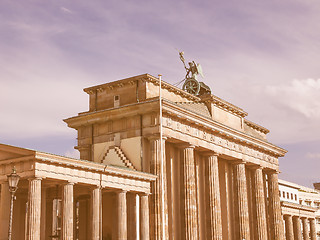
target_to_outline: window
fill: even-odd
[[[287,191],[287,199],[289,199],[289,193]]]
[[[282,195],[283,193],[283,198],[285,198],[285,192],[283,190]]]
[[[295,194],[295,201],[297,201],[297,194]]]
[[[291,193],[291,200],[293,200],[293,193]]]
[[[119,107],[120,105],[120,96],[119,95],[115,95],[114,98],[114,107]]]

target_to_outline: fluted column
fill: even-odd
[[[162,145],[163,155],[161,159],[160,146],[160,140],[159,136],[153,136],[149,138],[150,142],[151,154],[150,168],[150,172],[158,177],[155,182],[153,182],[151,186],[151,190],[152,194],[151,194],[150,217],[150,237],[155,240],[161,240],[163,235],[163,228],[165,232],[164,234],[166,240],[168,238],[168,214],[167,195],[166,172],[165,147],[165,138],[162,139]],[[162,200],[162,188],[164,191],[164,205],[163,207]],[[161,164],[163,164],[163,177],[161,174]],[[164,219],[162,219],[162,211],[164,211]],[[164,227],[162,226],[164,222]],[[160,160],[163,159],[163,162]]]
[[[101,207],[102,206],[101,201],[101,189],[100,187],[96,187],[92,192],[92,240],[100,240],[101,238],[100,234],[101,230]]]
[[[149,199],[147,194],[144,194],[140,195],[140,240],[148,240],[150,239],[149,232]]]
[[[207,238],[215,240],[222,240],[222,232],[221,209],[220,196],[219,179],[218,158],[217,154],[207,156],[206,167],[205,166],[206,183],[208,191],[208,203],[207,210]]]
[[[117,198],[118,202],[117,211],[118,217],[117,232],[118,240],[126,240],[127,238],[127,206],[126,195],[126,191],[120,191],[122,192],[117,192]]]
[[[41,179],[39,178],[32,178],[34,179],[29,179],[28,201],[28,212],[27,217],[28,221],[27,232],[27,240],[40,240],[40,229],[41,207]]]
[[[267,232],[267,224],[266,213],[265,208],[266,210],[265,201],[265,195],[263,182],[263,172],[261,167],[260,167],[253,169],[253,178],[255,189],[254,195],[256,206],[256,225],[255,223],[257,230],[257,240],[267,240],[268,237]]]
[[[196,198],[197,200],[196,191],[195,173],[194,154],[194,146],[188,145],[183,148],[183,169],[182,173],[183,179],[182,184],[183,182],[183,207],[184,205],[183,212],[184,216],[183,217],[183,222],[184,228],[183,232],[185,236],[184,237],[185,240],[198,240],[198,228],[197,213],[197,209]]]
[[[286,240],[294,240],[294,232],[293,227],[292,216],[290,215],[284,215],[285,225],[286,236]]]
[[[73,192],[74,183],[69,182],[63,186],[63,194],[62,209],[63,207],[62,216],[62,239],[65,240],[72,240],[73,238],[73,217],[74,213],[73,206],[74,199]]]
[[[303,237],[304,240],[309,240],[309,231],[308,224],[309,226],[308,222],[308,219],[306,217],[302,217],[301,219],[302,221]]]
[[[297,240],[302,240],[301,224],[300,219],[298,216],[293,216],[293,223],[294,235],[294,239]]]
[[[311,240],[316,240],[317,238],[316,230],[316,226],[315,219],[313,218],[311,219],[310,220],[310,232]]]
[[[0,207],[0,240],[7,240],[8,238],[9,217],[10,213],[10,202],[11,196],[9,190],[8,182],[4,182],[2,183],[1,184],[1,188]]]
[[[270,225],[271,239],[274,240],[284,240],[284,236],[283,229],[284,229],[281,209],[279,192],[278,177],[278,173],[276,172],[271,172],[273,173],[268,173],[268,179],[269,201],[269,205],[270,211],[269,215]]]
[[[246,176],[245,163],[242,162],[235,165],[234,164],[235,172],[235,180],[236,192],[235,194],[237,198],[237,205],[238,209],[236,209],[238,218],[239,218],[238,224],[239,225],[235,227],[238,228],[238,232],[237,230],[238,235],[236,239],[243,239],[247,240],[250,239],[250,228],[249,219],[247,191],[247,185]]]
[[[128,224],[127,228],[128,236],[128,240],[136,240],[137,238],[137,210],[136,193],[128,193],[127,196],[127,220],[128,218],[127,224]]]

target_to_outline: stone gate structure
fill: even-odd
[[[284,239],[284,228],[279,196],[278,179],[279,164],[277,158],[285,155],[286,151],[268,142],[266,136],[269,130],[246,119],[247,113],[241,109],[211,94],[195,96],[165,82],[162,82],[163,139],[160,141],[159,79],[147,74],[83,89],[89,96],[89,111],[65,120],[68,126],[78,131],[78,148],[82,159],[99,163],[110,163],[125,167],[125,158],[130,160],[135,169],[159,176],[152,185],[150,199],[150,239],[186,239],[242,239],[251,240],[269,239],[280,240]],[[122,149],[124,161],[112,162],[111,152],[115,149]],[[164,150],[163,163],[159,151],[161,141]],[[162,163],[164,167],[163,177],[160,170]]]

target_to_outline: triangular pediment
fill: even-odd
[[[136,169],[131,162],[125,155],[119,146],[111,146],[106,152],[101,162],[102,163],[106,165],[110,165],[122,167],[126,167],[131,169],[136,170]]]
[[[26,156],[32,155],[36,152],[35,151],[27,149],[17,147],[3,144],[0,144],[0,161],[2,160],[6,160],[18,158]]]

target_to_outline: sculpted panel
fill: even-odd
[[[169,116],[163,116],[164,121],[163,122],[164,126],[173,130],[181,132],[200,139],[214,144],[233,151],[251,156],[251,157],[272,163],[277,163],[277,158],[266,153],[261,150],[254,149],[254,147],[249,147],[246,143],[227,136],[223,136],[221,132],[217,133],[216,131],[208,129],[204,129],[199,124],[198,126],[194,124],[186,122],[182,122],[181,123],[179,119],[175,119]]]

